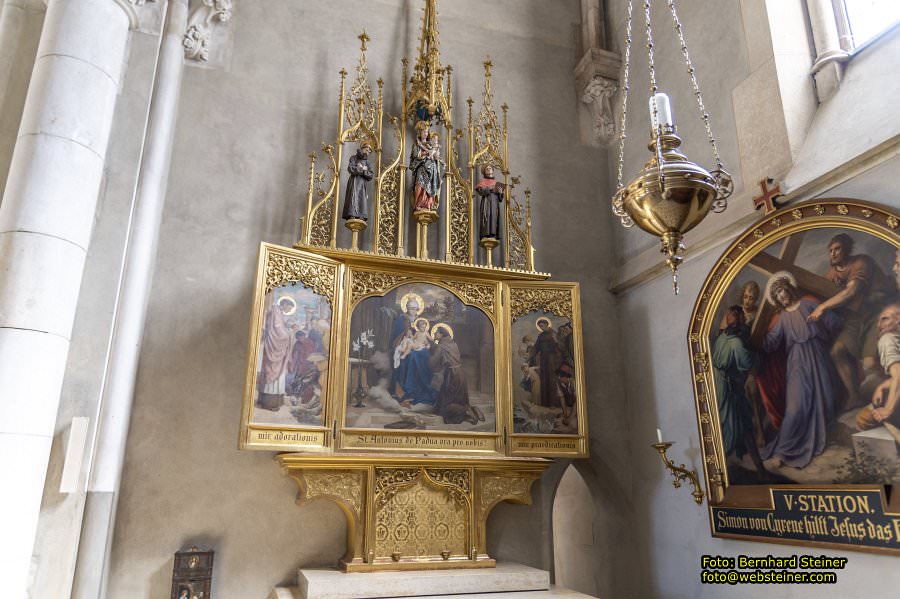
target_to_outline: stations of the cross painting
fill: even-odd
[[[759,185],[763,195],[753,198],[754,209],[758,210],[760,207],[764,207],[765,214],[769,214],[783,205],[778,200],[783,197],[780,187],[780,184],[775,182],[773,178],[765,178],[759,181]],[[774,187],[768,187],[774,183]]]
[[[749,264],[753,269],[769,277],[780,271],[790,272],[796,280],[797,286],[801,293],[814,295],[821,299],[830,298],[840,290],[838,286],[822,276],[796,265],[795,262],[799,253],[804,235],[802,232],[793,235],[785,241],[777,257],[765,251],[760,252],[753,257]],[[753,323],[750,344],[755,347],[760,347],[776,309],[770,298],[764,297],[761,302],[759,313]]]

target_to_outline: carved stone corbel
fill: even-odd
[[[202,0],[192,12],[189,19],[188,27],[183,39],[183,44],[185,51],[185,57],[190,60],[205,62],[209,60],[209,48],[213,32],[217,24],[228,22],[232,16],[233,0]]]
[[[613,141],[616,134],[616,130],[612,99],[618,88],[618,80],[621,61],[619,55],[602,49],[592,48],[585,55],[576,67],[575,72],[578,95],[581,102],[586,105],[589,123],[583,123],[583,130],[587,129],[590,133],[585,141],[589,141],[593,145],[605,145]]]
[[[613,141],[616,134],[615,118],[612,106],[612,98],[617,91],[621,61],[620,55],[609,50],[606,32],[605,3],[601,0],[582,0],[582,47],[584,54],[574,69],[577,96],[582,103],[586,105],[584,110],[579,111],[581,124],[582,141],[596,146],[605,145]]]
[[[593,141],[600,146],[610,143],[616,135],[616,130],[612,105],[612,98],[618,88],[617,81],[596,75],[587,85],[581,95],[580,99],[590,110],[593,129]]]

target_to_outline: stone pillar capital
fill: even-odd
[[[193,9],[189,17],[188,26],[183,39],[183,44],[186,58],[193,61],[202,62],[209,62],[211,42],[215,28],[219,25],[227,22],[232,18],[233,0],[195,0]]]

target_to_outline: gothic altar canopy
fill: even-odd
[[[310,157],[306,203],[298,242],[291,248],[263,243],[259,255],[239,444],[242,449],[279,450],[284,473],[298,481],[301,499],[323,497],[337,502],[348,518],[348,547],[341,566],[346,570],[489,567],[495,564],[486,551],[485,528],[490,509],[503,500],[530,504],[530,487],[554,457],[587,457],[587,440],[579,284],[548,281],[550,275],[535,271],[531,229],[531,193],[511,171],[506,103],[495,111],[491,86],[492,60],[485,60],[480,107],[470,97],[465,104],[465,128],[454,128],[452,66],[440,64],[436,0],[426,0],[415,63],[402,60],[402,82],[396,115],[387,112],[383,80],[370,84],[366,54],[371,39],[362,32],[355,77],[340,69],[337,136]]]

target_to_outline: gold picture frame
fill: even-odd
[[[507,309],[507,376],[510,392],[508,434],[509,454],[518,456],[587,457],[589,453],[586,411],[586,397],[581,320],[580,287],[577,283],[525,282],[509,282],[504,284]],[[550,337],[549,343],[553,348],[553,358],[542,360],[539,348],[542,337]],[[521,335],[526,330],[535,335],[534,345],[528,346],[532,336]],[[542,369],[548,362],[553,364],[548,368]],[[542,330],[542,323],[550,325]]]
[[[887,540],[874,533],[851,539],[830,532],[829,517],[862,517],[851,507],[865,505],[865,517],[888,528],[900,522],[900,494],[887,495],[883,481],[859,477],[858,464],[867,458],[867,437],[853,432],[855,410],[867,409],[847,402],[854,394],[862,397],[863,380],[847,378],[835,363],[842,357],[834,352],[834,343],[844,334],[846,321],[862,322],[858,338],[873,334],[871,314],[862,319],[863,308],[819,307],[843,288],[836,272],[844,272],[854,260],[872,263],[893,287],[869,302],[869,313],[898,300],[891,265],[900,249],[898,213],[877,204],[851,199],[824,199],[792,205],[773,212],[741,234],[720,257],[704,282],[692,313],[687,334],[712,536],[808,546],[833,547],[900,555],[900,533]],[[725,343],[714,343],[727,332],[734,340],[732,346],[756,354],[751,366],[734,366]],[[790,354],[795,333],[787,330],[793,326],[818,340],[805,356]],[[797,408],[803,392],[796,389],[810,389],[811,405],[826,416],[808,416]],[[812,433],[817,418],[827,424],[828,444]],[[750,378],[750,385],[730,385],[742,376]],[[875,298],[874,282],[865,291]],[[834,248],[844,258],[827,255]],[[848,354],[862,363],[862,355]],[[723,393],[716,391],[717,376]],[[736,292],[745,294],[743,305]],[[754,309],[753,294],[759,299]]]
[[[266,419],[260,417],[264,409],[260,405],[260,376],[264,350],[262,338],[266,331],[267,303],[271,304],[277,290],[291,288],[310,297],[319,298],[328,305],[329,321],[334,313],[340,313],[342,297],[339,287],[343,276],[343,265],[336,261],[308,252],[262,243],[260,248],[248,346],[248,356],[239,440],[239,448],[281,451],[294,450],[321,452],[330,450],[331,442],[332,403],[334,376],[326,376],[326,382],[315,390],[319,411],[319,424],[290,422],[292,407],[285,401],[275,410],[276,418]],[[320,343],[332,353],[336,343],[337,327],[331,325]],[[296,300],[290,299],[290,294],[284,293],[288,297],[286,314],[296,308]],[[326,374],[331,374],[334,357],[326,356]],[[295,408],[298,412],[304,408],[301,399]],[[320,359],[315,369],[322,371]],[[315,354],[321,356],[323,351],[315,350]],[[286,397],[285,390],[281,389],[282,395]]]
[[[584,457],[588,454],[583,358],[579,285],[575,283],[548,283],[546,274],[371,254],[348,250],[299,246],[288,248],[263,243],[260,250],[249,339],[239,448],[329,454],[412,454],[481,457]],[[511,339],[515,319],[532,310],[546,309],[539,316],[571,324],[569,369],[573,371],[568,389],[577,389],[577,398],[568,410],[577,414],[569,430],[550,433],[516,431],[513,370],[515,361]],[[451,360],[456,359],[469,393],[466,402],[474,408],[457,417],[416,405],[423,398],[406,395],[406,384],[384,393],[399,366],[384,366],[385,360],[403,361],[397,344],[384,341],[404,311],[400,304],[413,297],[423,310],[409,324],[420,323],[422,336],[429,340],[429,356],[408,353],[411,365],[429,363],[431,382],[428,399],[443,397],[450,366],[437,364],[435,354],[441,354],[438,329],[454,339],[458,354],[445,347]],[[327,335],[316,342],[328,349],[327,356],[294,340],[285,366],[284,399],[275,399],[273,415],[260,411],[260,393],[276,379],[264,369],[265,342],[269,340],[269,359],[286,359],[278,350],[281,337],[266,333],[268,327],[276,331],[283,316],[298,334],[313,330],[318,321],[327,320]],[[306,359],[318,365],[325,378],[313,393],[320,406],[311,400],[303,369],[293,368]],[[309,405],[317,405],[319,421],[288,422],[294,413],[299,420]],[[532,298],[556,297],[556,304],[530,304]],[[367,314],[366,328],[354,323],[354,313]],[[281,300],[281,289],[292,290],[296,299]],[[284,419],[276,423],[260,421],[260,415]],[[299,318],[300,305],[315,317]],[[372,388],[383,386],[377,395]]]
[[[409,295],[418,295],[418,302],[424,302],[418,292],[424,289],[443,293],[444,298],[484,314],[492,330],[493,354],[490,361],[495,365],[500,363],[504,346],[500,303],[501,291],[500,282],[442,274],[429,264],[429,268],[395,270],[348,266],[344,308],[341,320],[343,327],[339,355],[351,357],[354,333],[352,329],[354,313],[368,300],[377,300],[396,306]],[[344,382],[336,397],[336,450],[388,452],[439,452],[449,454],[469,454],[502,455],[504,451],[502,427],[506,419],[505,410],[506,382],[499,368],[494,367],[492,401],[494,426],[492,431],[445,430],[444,426],[410,422],[410,429],[389,429],[349,423],[348,418],[351,407],[351,361],[344,359],[340,379]],[[428,330],[434,330],[441,323],[434,323],[429,323]],[[366,410],[379,410],[378,406],[367,405]],[[426,417],[405,414],[418,419]],[[469,393],[474,392],[469,384]],[[482,406],[484,413],[489,408]]]

